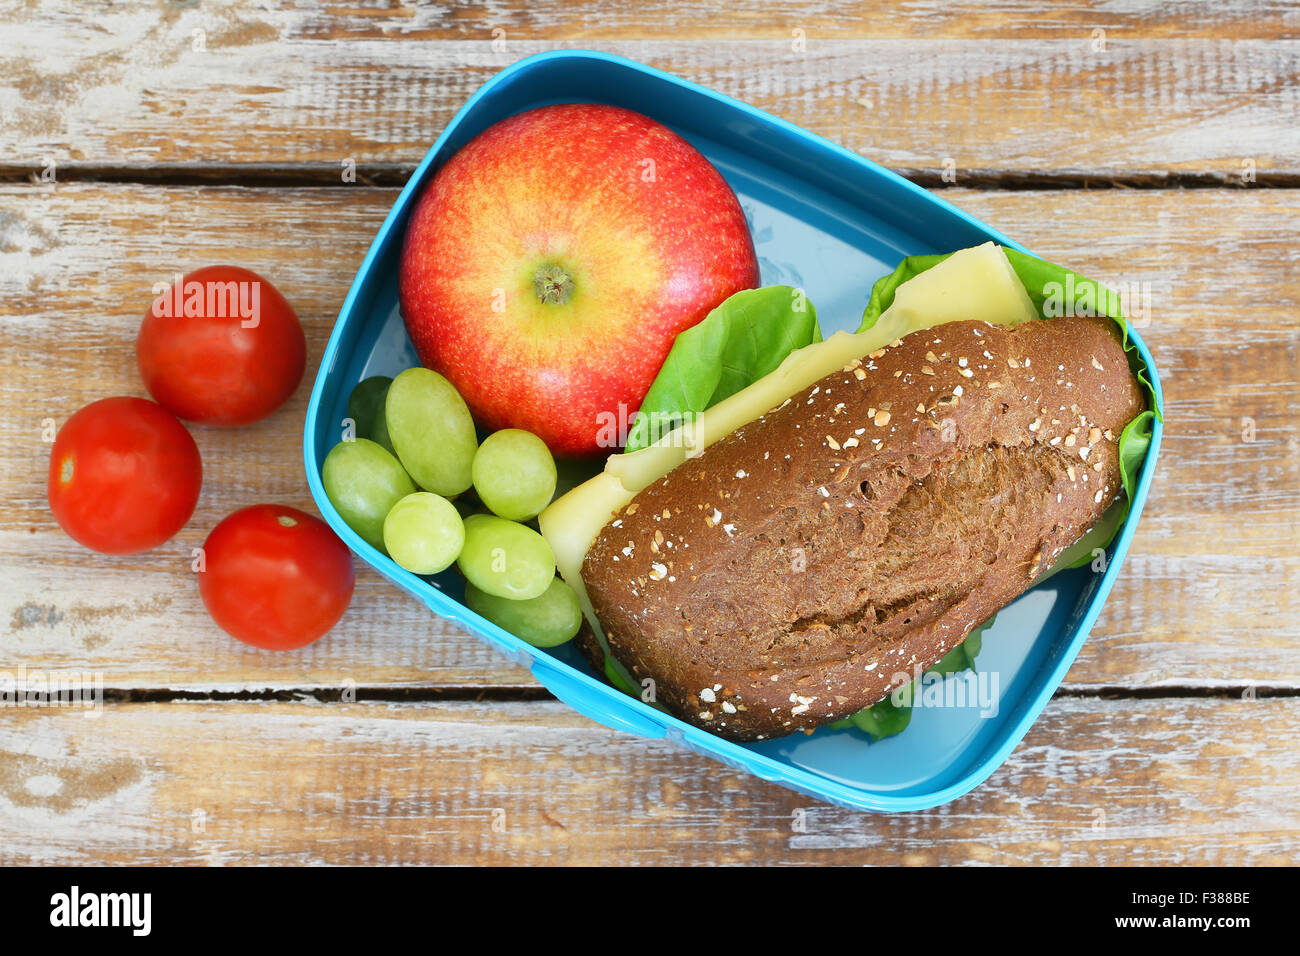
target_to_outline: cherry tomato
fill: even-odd
[[[78,410],[57,433],[50,460],[47,490],[50,507],[60,526],[79,543],[97,551],[114,554],[138,553],[158,546],[172,537],[192,515],[202,484],[202,467],[197,447],[185,427],[167,410],[143,398],[115,397],[97,401]]]
[[[211,266],[190,273],[156,299],[142,322],[137,342],[137,363],[148,391],[162,405],[182,419],[215,426],[240,426],[264,419],[287,401],[302,380],[306,358],[305,334],[293,309],[273,285],[250,270],[231,266]]]
[[[273,650],[290,650],[312,643],[331,629],[348,607],[355,583],[351,552],[322,520],[289,506],[255,505],[233,513],[216,525],[203,546],[203,570],[198,574],[201,598],[216,623],[234,637],[253,646]]]

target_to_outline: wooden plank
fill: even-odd
[[[1237,203],[1259,201],[1259,194],[1232,196],[1171,191],[1149,201],[1136,193],[1043,195],[1021,198],[964,192],[954,201],[1053,261],[1077,264],[1077,270],[1134,293],[1151,311],[1141,334],[1155,356],[1167,399],[1166,431],[1158,471],[1126,567],[1068,679],[1078,683],[1202,684],[1239,679],[1292,682],[1299,676],[1292,663],[1300,646],[1299,606],[1282,596],[1300,589],[1300,536],[1300,432],[1293,413],[1300,397],[1300,257],[1284,233],[1272,233],[1267,224],[1273,213],[1290,223],[1300,220],[1300,193],[1289,190],[1247,212]],[[1244,669],[1222,657],[1229,646],[1253,662]]]
[[[14,464],[0,473],[0,627],[6,651],[0,666],[101,671],[109,686],[204,691],[250,688],[337,688],[348,679],[362,686],[415,687],[527,684],[528,674],[361,567],[353,607],[330,638],[303,652],[277,655],[245,649],[213,628],[199,601],[189,568],[191,551],[225,513],[262,500],[312,508],[298,451],[309,385],[269,421],[241,430],[193,429],[205,461],[205,485],[196,516],[173,542],[151,555],[111,558],[88,554],[56,529],[45,506],[43,420],[61,421],[90,400],[114,394],[142,394],[131,347],[154,282],[203,264],[228,261],[260,270],[282,288],[305,322],[312,375],[347,287],[396,191],[355,188],[280,190],[78,185],[0,187],[0,378],[0,458]],[[1068,680],[1077,687],[1241,684],[1300,685],[1300,566],[1294,530],[1300,523],[1300,445],[1293,410],[1300,402],[1300,285],[1291,237],[1300,232],[1300,193],[1289,191],[949,192],[944,194],[1046,256],[1151,299],[1144,336],[1156,356],[1168,395],[1168,431],[1154,488],[1123,574]],[[1254,442],[1243,442],[1242,418],[1254,420]]]
[[[1121,4],[1099,0],[1066,0],[1048,5],[1028,0],[964,0],[901,5],[880,0],[788,0],[778,13],[765,0],[737,0],[726,5],[724,16],[712,0],[687,0],[673,4],[671,13],[631,0],[575,0],[571,2],[507,3],[450,9],[442,4],[367,0],[344,7],[320,3],[296,3],[287,25],[298,33],[332,39],[370,37],[432,40],[473,39],[504,30],[504,42],[520,38],[591,42],[650,37],[677,38],[686,35],[723,39],[744,38],[788,39],[795,28],[824,37],[982,37],[1086,35],[1098,27],[1120,35],[1230,37],[1234,39],[1294,37],[1300,32],[1300,18],[1285,0],[1236,0],[1213,4],[1172,3],[1167,0],[1127,0]]]
[[[9,187],[0,204],[0,322],[8,347],[0,353],[1,446],[7,460],[23,463],[0,476],[6,507],[0,514],[0,627],[6,635],[5,661],[32,667],[96,669],[114,686],[179,686],[229,690],[273,686],[339,687],[344,683],[532,683],[524,671],[399,592],[364,564],[358,564],[356,595],[344,620],[327,639],[297,654],[279,655],[242,646],[216,630],[199,600],[190,565],[193,550],[224,515],[258,501],[283,503],[315,512],[303,472],[301,431],[317,366],[351,279],[396,193],[364,190],[204,190],[59,186],[58,190]],[[205,467],[202,495],[193,520],[170,543],[150,554],[119,557],[92,555],[53,526],[45,499],[43,420],[63,421],[86,402],[116,394],[146,395],[136,367],[133,344],[154,283],[214,261],[246,265],[271,279],[293,303],[307,334],[309,360],[304,383],[285,407],[262,423],[235,430],[193,427]]]
[[[700,0],[668,18],[629,0],[583,6],[495,4],[480,13],[458,8],[304,2],[288,9],[262,10],[231,2],[198,6],[148,5],[88,17],[77,0],[50,0],[2,14],[10,50],[0,61],[9,84],[0,94],[0,153],[9,172],[43,169],[46,162],[122,166],[174,163],[362,164],[416,162],[472,92],[507,64],[545,50],[592,46],[649,63],[761,107],[890,166],[933,176],[951,162],[959,180],[992,172],[1100,177],[1180,173],[1238,181],[1246,164],[1258,180],[1300,174],[1300,127],[1293,121],[1300,101],[1300,45],[1294,8],[1277,0],[1259,0],[1194,8],[1153,1],[1043,5],[1007,0],[990,8],[927,1],[919,5],[809,3],[774,18],[759,0],[730,5],[724,18]]]
[[[672,865],[741,863],[1150,865],[1172,863],[1234,865],[1292,863],[1300,849],[1300,757],[1292,743],[1300,729],[1300,700],[1055,700],[1010,759],[982,786],[944,807],[906,815],[870,815],[834,808],[669,745],[610,732],[554,703],[391,705],[267,703],[109,705],[97,720],[65,709],[6,709],[0,716],[0,863],[8,864],[606,864],[611,862]]]

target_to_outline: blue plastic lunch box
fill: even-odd
[[[997,769],[1027,731],[1067,672],[1120,571],[1151,483],[1163,427],[1157,421],[1129,516],[1110,548],[1102,574],[1085,567],[1057,575],[1009,605],[985,635],[977,666],[986,683],[961,706],[917,706],[905,732],[874,743],[858,731],[829,729],[753,744],[731,743],[619,692],[598,676],[571,645],[553,649],[533,648],[462,605],[462,587],[454,571],[426,579],[404,571],[344,524],[323,491],[320,470],[326,454],[339,439],[350,390],[366,376],[395,373],[418,364],[398,311],[398,263],[406,219],[422,187],[441,163],[475,135],[507,116],[538,106],[571,101],[603,102],[636,110],[662,122],[690,141],[718,168],[736,192],[749,219],[764,282],[802,287],[817,306],[824,332],[856,328],[873,283],[908,255],[951,251],[990,240],[1019,250],[1025,247],[897,175],[833,143],[750,106],[633,61],[593,51],[562,51],[531,56],[501,71],[470,98],[420,163],[379,230],[343,304],[315,382],[306,421],[304,451],[309,484],[320,512],[355,553],[437,613],[457,623],[526,668],[559,699],[604,726],[649,737],[665,737],[735,768],[843,807],[882,812],[916,810],[943,804],[973,789]],[[1136,332],[1131,332],[1158,397],[1161,387],[1151,356]]]

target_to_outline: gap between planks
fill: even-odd
[[[548,702],[557,700],[543,685],[521,683],[489,685],[455,684],[419,686],[315,684],[311,685],[269,684],[258,687],[236,684],[217,685],[205,688],[191,687],[159,688],[106,687],[101,690],[104,703],[213,702],[296,702],[421,703],[456,702]],[[1133,684],[1061,684],[1052,699],[1151,700],[1198,698],[1221,699],[1300,698],[1300,682],[1224,681],[1203,686],[1173,682],[1153,686]]]
[[[69,162],[57,166],[56,183],[74,182],[174,186],[220,186],[300,188],[349,186],[396,187],[404,186],[418,164],[386,162],[358,163],[355,170],[356,183],[343,183],[337,163],[207,163],[193,162],[118,164]],[[901,167],[890,170],[915,184],[928,189],[965,188],[1014,191],[1062,191],[1084,189],[1244,189],[1300,189],[1300,172],[1260,170],[1249,183],[1236,173],[1219,170],[1200,171],[1063,169],[1047,170],[961,169],[946,177],[941,170]],[[0,163],[0,183],[30,183],[43,186],[41,167],[31,164]]]

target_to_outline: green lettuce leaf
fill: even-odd
[[[625,451],[634,452],[651,444],[689,418],[737,392],[777,368],[792,351],[821,340],[815,308],[799,289],[778,285],[735,293],[714,309],[700,323],[680,333],[644,399],[630,429]]]
[[[918,687],[914,681],[898,693],[899,703],[894,703],[894,694],[887,696],[880,701],[828,726],[839,729],[855,728],[864,732],[874,741],[898,734],[910,724],[912,697]],[[982,648],[983,633],[995,623],[997,615],[995,614],[971,632],[963,642],[950,651],[925,673],[947,675],[967,670],[976,671],[976,658]]]
[[[928,671],[942,675],[959,672],[968,669],[975,671],[975,660],[981,649],[983,633],[996,621],[996,613],[993,616],[973,630],[964,641],[950,651]]]
[[[1146,410],[1133,419],[1122,431],[1119,443],[1119,452],[1123,484],[1128,500],[1132,501],[1137,475],[1146,456],[1151,440],[1154,420],[1161,414],[1158,408],[1154,411]]]
[[[624,693],[634,697],[639,697],[641,689],[630,682],[618,669],[611,657],[607,654],[604,659],[604,672],[607,680],[616,688]]]
[[[876,704],[861,710],[847,718],[827,724],[830,728],[841,729],[855,728],[865,733],[874,741],[899,734],[909,725],[911,714],[910,697],[915,689],[915,681],[903,691],[909,703],[896,706],[888,696]]]

